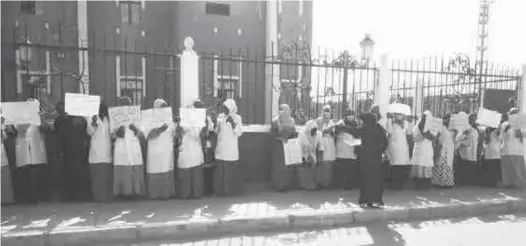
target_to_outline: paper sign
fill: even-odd
[[[182,127],[204,127],[206,122],[206,109],[186,108],[180,108],[180,113],[181,123],[180,123]]]
[[[429,117],[431,118],[426,118],[426,121],[424,127],[424,132],[430,131],[433,132],[439,132],[443,124],[443,120],[439,118],[433,117]]]
[[[296,139],[290,139],[286,142],[288,143],[283,143],[284,152],[285,164],[286,165],[291,165],[300,164],[303,162],[302,159],[302,149],[300,143],[299,138],[294,138]]]
[[[499,127],[502,115],[501,114],[501,113],[483,108],[480,108],[477,115],[477,122],[478,124],[490,127],[497,128]]]
[[[397,103],[393,103],[395,104],[390,104],[387,109],[388,113],[393,113],[402,114],[408,116],[412,115],[411,114],[411,109],[409,105]]]
[[[141,114],[140,107],[138,106],[123,106],[119,107],[113,107],[108,109],[109,116],[110,120],[110,127],[113,131],[121,126],[126,126],[132,123],[136,123],[141,121]]]
[[[526,129],[526,115],[524,114],[517,114],[515,115],[511,115],[509,118],[509,122],[512,128],[517,129]]]
[[[452,114],[450,120],[449,129],[455,129],[459,131],[460,132],[462,132],[470,127],[469,124],[469,116],[466,114]]]
[[[2,112],[5,119],[5,124],[15,124],[13,125],[22,124],[29,124],[40,125],[41,123],[39,102],[30,101],[28,102],[5,102],[1,104]]]
[[[361,139],[355,138],[350,134],[346,133],[343,133],[342,138],[343,143],[351,147],[356,146],[358,146],[362,144]]]
[[[145,129],[148,130],[159,127],[166,123],[166,124],[174,122],[173,121],[172,112],[172,108],[170,107],[167,107],[163,108],[156,108],[152,109],[144,110],[141,112],[142,124]]]
[[[67,114],[74,116],[83,116],[90,117],[94,115],[98,115],[99,111],[100,100],[100,96],[94,95],[79,94],[71,93],[65,93],[65,110]]]

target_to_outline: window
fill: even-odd
[[[132,75],[127,75],[128,71],[124,71],[125,75],[121,71],[121,57],[116,55],[116,87],[117,97],[126,96],[130,97],[134,105],[141,105],[142,101],[146,94],[146,62],[145,57],[141,57],[140,64],[140,71],[129,71]]]
[[[207,2],[205,6],[205,10],[207,15],[213,15],[230,16],[230,6],[229,4],[219,3],[215,3]]]
[[[50,51],[45,51],[45,63],[43,64],[34,60],[28,61],[22,61],[22,50],[16,50],[15,54],[17,66],[16,72],[17,90],[17,94],[24,94],[35,97],[40,98],[46,94],[51,94],[51,60]]]
[[[214,79],[214,97],[225,99],[236,99],[242,97],[242,61],[222,61],[216,54],[214,61],[213,73]],[[220,67],[220,62],[222,63]]]
[[[119,3],[121,11],[121,17],[122,23],[125,23],[131,25],[140,23],[142,19],[142,13],[143,3],[140,1],[120,1]]]

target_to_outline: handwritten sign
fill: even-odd
[[[433,117],[429,117],[431,118],[426,118],[426,121],[424,127],[424,132],[430,131],[433,133],[438,132],[441,128],[443,124],[443,120],[439,118]]]
[[[302,162],[302,155],[303,155],[301,146],[298,138],[295,139],[291,139],[287,141],[288,142],[283,144],[284,151],[285,165],[290,165],[301,164]]]
[[[69,115],[76,116],[85,116],[90,117],[98,114],[99,110],[100,100],[100,96],[94,95],[79,94],[71,93],[65,93],[65,110]]]
[[[346,133],[344,133],[342,137],[342,139],[343,143],[350,147],[359,146],[363,143],[362,142],[361,139],[357,138],[355,138],[351,135]]]
[[[509,122],[512,128],[517,129],[526,129],[526,115],[524,114],[517,114],[515,115],[511,115],[509,118]]]
[[[132,123],[136,123],[141,121],[141,114],[140,107],[138,106],[123,106],[119,107],[113,107],[108,110],[110,121],[110,127],[113,131],[121,126],[126,126]]]
[[[499,127],[502,116],[499,112],[494,111],[483,108],[480,108],[477,115],[477,122],[478,124],[490,127],[497,128]]]
[[[409,105],[397,103],[393,103],[395,104],[390,104],[387,109],[388,113],[395,113],[405,115],[407,116],[411,115],[411,109]]]
[[[206,109],[186,108],[180,108],[181,126],[184,127],[204,127],[206,122]]]
[[[462,132],[465,130],[469,128],[469,116],[466,114],[455,114],[451,115],[449,127],[450,129],[454,129],[460,131],[458,132]]]
[[[39,125],[41,124],[40,111],[40,107],[38,102],[30,101],[28,102],[5,102],[1,104],[2,112],[5,119],[5,124],[12,124],[16,125],[21,124],[30,124]]]
[[[172,112],[172,108],[168,107],[164,108],[156,108],[152,109],[144,110],[141,112],[142,122],[143,127],[147,130],[148,130],[159,127],[166,123],[168,124],[169,123],[173,122]]]

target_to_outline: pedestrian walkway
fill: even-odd
[[[132,242],[165,239],[197,238],[228,234],[239,234],[243,233],[285,231],[371,223],[383,220],[403,221],[464,216],[474,216],[490,213],[504,213],[526,210],[526,191],[473,188],[459,188],[450,190],[416,191],[387,191],[383,197],[387,207],[383,210],[360,209],[357,204],[358,191],[300,191],[287,193],[263,192],[228,198],[206,198],[199,200],[141,201],[118,201],[110,203],[47,203],[35,205],[15,205],[2,207],[2,245],[67,245],[116,242]]]

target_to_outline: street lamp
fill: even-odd
[[[360,43],[361,50],[362,60],[366,62],[366,65],[368,65],[370,59],[371,59],[373,52],[375,42],[372,40],[369,34],[366,34],[365,36]]]

